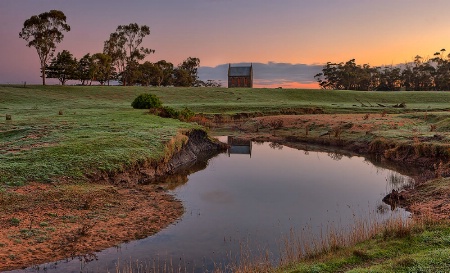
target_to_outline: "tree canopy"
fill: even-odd
[[[128,25],[119,25],[116,30],[116,32],[110,34],[110,38],[104,42],[104,53],[112,57],[112,61],[118,72],[118,76],[123,85],[131,85],[137,76],[137,63],[145,58],[147,55],[156,52],[154,50],[140,46],[142,44],[144,37],[150,35],[150,28],[145,25],[140,26],[136,23],[131,23]]]
[[[322,72],[314,76],[322,89],[349,90],[367,90],[390,91],[402,90],[413,91],[435,91],[450,90],[450,54],[445,55],[445,49],[442,49],[434,54],[433,58],[425,59],[419,55],[415,56],[412,62],[401,65],[392,66],[372,67],[368,64],[358,65],[353,58],[345,63],[333,63],[329,62],[323,67]]]
[[[198,78],[198,69],[200,65],[200,59],[195,57],[188,57],[188,58],[178,65],[177,69],[175,69],[174,74],[174,85],[177,86],[183,86],[187,87],[196,85]]]
[[[78,62],[69,51],[63,50],[62,52],[58,53],[56,57],[52,59],[50,65],[46,66],[45,74],[49,78],[57,78],[63,86],[68,81],[66,80],[71,80],[76,79],[77,75]]]
[[[35,15],[25,21],[19,36],[21,38],[28,42],[27,47],[34,47],[37,51],[40,61],[41,75],[44,86],[45,84],[45,69],[49,60],[53,55],[56,48],[56,44],[61,42],[64,37],[63,31],[70,31],[70,27],[66,22],[66,16],[62,11],[56,10],[50,10],[49,12],[45,12],[38,15]]]

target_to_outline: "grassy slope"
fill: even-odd
[[[208,89],[188,88],[184,89],[164,88],[151,88],[150,91],[158,96],[166,103],[173,107],[178,108],[188,107],[196,112],[211,113],[261,112],[268,111],[275,111],[285,108],[318,107],[322,108],[327,112],[380,112],[387,109],[376,105],[378,103],[388,106],[404,102],[407,106],[407,110],[441,110],[450,109],[450,93],[446,92],[377,92],[343,91],[318,90],[274,89],[232,89],[214,88]],[[368,106],[372,105],[374,107],[362,107],[358,100]],[[389,111],[399,111],[399,109],[390,108]],[[134,90],[143,90],[136,87]]]
[[[164,157],[164,143],[171,139],[180,129],[193,127],[191,125],[170,119],[164,119],[146,114],[144,110],[133,110],[130,105],[135,96],[136,92],[127,92],[121,89],[91,88],[31,87],[27,88],[0,87],[0,142],[0,184],[15,185],[30,181],[50,181],[54,178],[64,176],[82,180],[85,173],[95,169],[113,171],[145,159],[158,159]],[[5,114],[12,114],[12,121],[5,121]],[[60,109],[63,114],[59,115]]]

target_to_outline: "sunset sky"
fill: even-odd
[[[410,62],[416,54],[426,57],[443,48],[450,50],[450,1],[446,0],[211,0],[137,0],[133,1],[113,0],[0,0],[0,83],[40,83],[39,72],[39,60],[35,49],[26,47],[26,42],[18,37],[25,20],[34,15],[54,9],[63,11],[72,30],[66,34],[63,42],[57,46],[57,51],[70,50],[78,59],[87,53],[101,52],[105,41],[118,25],[136,23],[149,26],[152,34],[144,39],[144,46],[155,49],[156,53],[148,56],[146,60],[153,62],[164,59],[176,65],[189,56],[201,58],[200,78],[226,81],[226,64],[255,63],[255,86],[316,87],[313,77],[327,61],[342,62],[355,58],[357,63],[368,63],[372,65],[386,65]]]

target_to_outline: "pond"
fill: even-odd
[[[235,145],[227,152],[197,163],[194,169],[202,169],[181,179],[177,176],[167,182],[171,192],[184,203],[185,212],[180,220],[153,236],[102,251],[93,255],[39,266],[38,269],[48,272],[116,272],[116,264],[122,267],[125,263],[140,264],[150,268],[158,265],[163,266],[170,264],[177,271],[179,267],[190,272],[203,272],[238,260],[241,255],[267,255],[270,260],[277,261],[284,246],[284,241],[293,230],[303,231],[305,241],[317,238],[332,228],[347,230],[357,221],[383,221],[393,214],[408,218],[408,213],[401,209],[392,210],[380,200],[394,188],[400,187],[409,181],[409,178],[390,170],[375,166],[364,158],[355,156],[349,157],[336,153],[299,150],[273,143],[240,142]],[[38,270],[32,268],[14,272],[33,272]]]

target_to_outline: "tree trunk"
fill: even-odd
[[[43,85],[46,85],[45,69],[45,65],[43,68],[41,65],[41,74]]]

